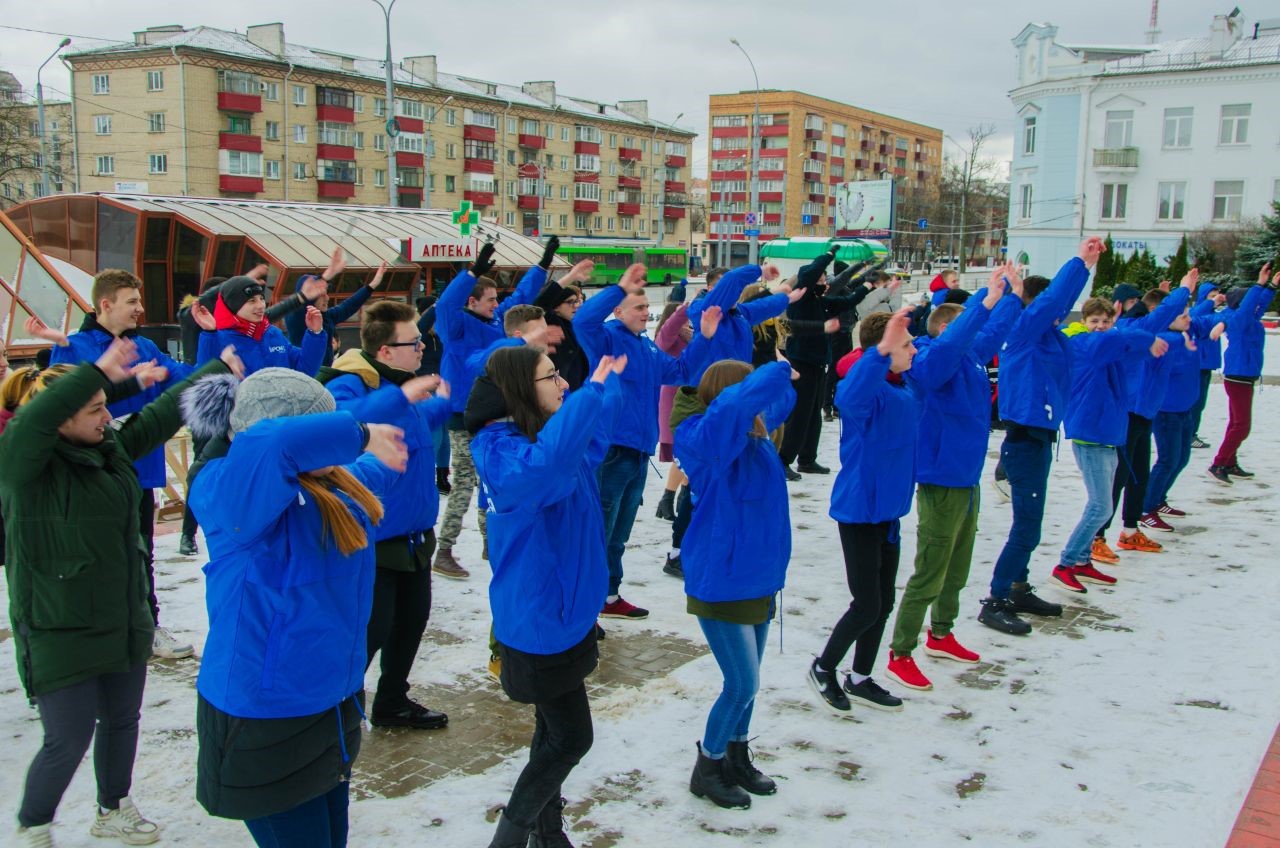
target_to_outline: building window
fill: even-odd
[[[568,214],[561,214],[559,217],[559,226],[562,231],[568,229]]]
[[[745,115],[723,115],[719,116],[713,116],[711,124],[713,128],[720,127],[745,127],[747,119]]]
[[[280,136],[280,123],[276,121],[267,121],[265,124],[265,139],[269,141],[278,141]]]
[[[617,133],[610,133],[608,137],[608,143],[610,149],[617,149]]]
[[[495,113],[490,112],[476,111],[468,108],[464,110],[464,123],[471,125],[475,125],[493,128],[497,128],[497,117]]]
[[[330,106],[354,110],[354,92],[350,90],[325,86],[316,86],[316,93],[317,106]]]
[[[364,185],[364,167],[357,167],[355,170],[355,184],[359,186]]]
[[[560,185],[560,200],[569,200],[569,185]]]
[[[575,228],[580,230],[587,229],[587,216],[582,214],[577,214],[575,217]]]
[[[1104,147],[1108,149],[1124,148],[1132,146],[1133,119],[1134,115],[1133,110],[1120,110],[1118,111],[1108,111],[1106,115],[1104,137]]]
[[[374,169],[374,183],[375,187],[386,187],[386,171],[383,169]]]
[[[1023,151],[1024,155],[1034,155],[1036,146],[1036,126],[1037,120],[1035,116],[1031,116],[1024,119],[1023,128]]]
[[[306,87],[299,85],[292,85],[292,104],[301,106],[306,104]]]
[[[638,227],[638,233],[645,233],[647,228],[647,220],[643,218],[639,220]]]
[[[628,216],[621,219],[621,230],[624,232],[631,232],[633,228],[632,218]]]
[[[264,162],[264,178],[272,180],[280,180],[281,176],[281,160],[269,160]]]
[[[422,119],[424,114],[424,103],[417,101],[408,100],[398,97],[395,101],[395,110],[397,116],[412,118],[417,119]]]
[[[509,135],[517,133],[518,123],[518,119],[513,117],[508,117],[506,121],[506,127],[505,134]]]
[[[352,146],[350,135],[349,125],[341,123],[322,121],[317,123],[317,143],[330,145],[347,147]]]
[[[822,117],[814,114],[808,114],[805,119],[804,125],[804,129],[809,130],[815,130],[822,131],[825,127],[825,123]]]
[[[1221,106],[1221,113],[1219,137],[1219,144],[1224,145],[1247,143],[1248,127],[1251,110],[1251,104],[1237,104]]]
[[[293,163],[293,179],[296,181],[305,181],[307,178],[306,164],[303,162]]]
[[[606,223],[606,227],[607,231],[611,232],[615,231],[615,220],[613,217],[609,217]]]
[[[162,70],[147,71],[147,89],[149,92],[162,91],[164,88],[164,78]]]
[[[591,172],[599,173],[600,168],[600,161],[599,156],[587,154],[579,154],[575,156],[575,162],[574,166],[576,171]]]
[[[481,141],[473,139],[466,139],[464,142],[464,158],[472,159],[493,160],[496,148],[493,142]]]
[[[617,202],[617,190],[609,190],[607,197],[607,203],[613,204]]]
[[[504,214],[504,225],[509,228],[514,227],[514,213],[509,211]]]
[[[1101,219],[1108,220],[1124,219],[1126,215],[1127,195],[1127,184],[1102,184],[1102,194]]]
[[[257,76],[252,73],[227,70],[217,70],[218,92],[258,96],[261,94],[261,84]]]
[[[234,134],[247,135],[252,133],[250,118],[241,116],[229,116],[227,120],[227,127],[226,131]]]
[[[1186,148],[1191,147],[1193,111],[1193,107],[1179,107],[1164,109],[1163,139],[1162,143],[1164,148]]]
[[[1244,181],[1214,181],[1213,209],[1212,218],[1215,221],[1239,221],[1242,214]]]
[[[219,150],[219,173],[228,175],[262,177],[263,154],[238,151]]]
[[[97,115],[94,117],[95,131],[95,135],[110,135],[112,131],[112,117],[109,115]]]
[[[599,144],[603,141],[602,134],[598,128],[592,126],[582,125],[577,125],[575,128],[575,141]]]
[[[300,124],[295,124],[293,128],[293,139],[295,143],[305,143],[307,138],[307,126]]]
[[[1033,186],[1030,184],[1023,184],[1020,189],[1020,193],[1019,216],[1020,220],[1028,220],[1031,218],[1033,199]]]
[[[832,136],[836,138],[847,138],[847,127],[843,123],[833,122],[831,132]]]
[[[149,174],[167,174],[167,154],[160,153],[160,154],[153,153],[148,155]]]
[[[114,155],[100,155],[96,157],[96,171],[97,175],[114,175]]]
[[[378,134],[374,136],[373,143],[373,147],[375,151],[384,152],[386,151],[386,136],[382,134]]]
[[[507,153],[507,161],[506,159],[508,165],[516,165],[516,150],[508,150]]]
[[[355,131],[352,136],[353,147],[358,150],[363,150],[365,146],[364,131]]]
[[[520,134],[531,135],[539,135],[539,122],[534,119],[525,118],[520,120]]]
[[[574,183],[574,200],[592,200],[599,201],[600,197],[600,186],[596,183]]]
[[[92,78],[93,95],[105,95],[110,94],[109,74],[95,74]]]
[[[1184,217],[1184,211],[1186,187],[1186,182],[1163,182],[1158,184],[1158,200],[1157,219],[1163,221],[1181,221]]]
[[[451,127],[456,126],[456,109],[445,109],[445,125]]]
[[[570,129],[568,125],[566,125],[561,127],[561,142],[568,142],[570,139]]]
[[[278,102],[280,98],[279,89],[279,83],[273,82],[260,82],[260,89],[261,95],[266,101]]]
[[[385,98],[375,97],[373,100],[373,112],[376,117],[385,117],[386,111],[386,102]]]
[[[446,143],[446,159],[457,159],[457,143]]]
[[[164,133],[166,128],[165,121],[165,113],[161,112],[153,112],[147,114],[148,122],[148,132],[153,133]]]
[[[445,180],[445,191],[448,193],[452,193],[456,191],[456,177],[451,175],[446,175]]]
[[[555,136],[554,125],[550,123],[544,123],[544,135],[547,140],[554,140]]]
[[[356,179],[355,167],[353,162],[342,160],[318,159],[316,163],[316,178],[320,181],[355,184]]]
[[[356,94],[354,96],[354,111],[357,113],[364,113],[364,102],[365,100],[364,95]]]

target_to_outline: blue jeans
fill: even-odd
[[[622,558],[640,505],[647,473],[648,456],[640,451],[617,445],[612,445],[598,471],[601,501],[603,506],[608,565],[610,577],[608,595],[619,595],[623,575]]]
[[[245,824],[259,848],[344,848],[347,844],[348,824],[349,782],[344,780],[327,793],[312,799],[284,812],[256,819],[245,820]]]
[[[1060,563],[1067,566],[1088,564],[1091,560],[1091,548],[1094,537],[1112,514],[1111,492],[1120,457],[1115,446],[1089,445],[1073,442],[1072,447],[1076,462],[1081,472],[1087,495],[1087,502],[1082,516],[1069,538],[1061,554]]]
[[[747,741],[755,697],[759,687],[759,671],[764,652],[769,625],[769,621],[756,625],[745,625],[698,617],[698,621],[724,678],[723,688],[709,714],[701,748],[712,760],[724,756],[729,741]]]
[[[1198,434],[1203,412],[1206,406],[1213,372],[1212,370],[1202,369],[1200,373],[1200,393],[1196,405],[1191,408],[1191,430],[1193,437]]]
[[[435,464],[437,468],[448,468],[450,465],[451,457],[450,442],[448,436],[448,430],[444,427],[440,427],[433,431],[432,435],[435,457]]]
[[[991,585],[991,594],[994,598],[1007,599],[1013,583],[1027,581],[1030,557],[1040,542],[1048,478],[1052,459],[1053,443],[1018,434],[1014,429],[1006,437],[1001,447],[1001,461],[1011,488],[1013,519],[1008,538],[996,562]]]
[[[1151,513],[1166,501],[1169,493],[1178,476],[1189,462],[1191,451],[1191,440],[1195,434],[1194,427],[1193,411],[1180,412],[1159,412],[1154,420],[1153,431],[1158,457],[1151,473],[1144,503],[1144,513]]]

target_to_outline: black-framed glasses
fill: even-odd
[[[534,379],[535,382],[544,381],[554,381],[562,379],[558,370],[554,370],[548,376],[540,377]]]
[[[390,347],[408,347],[419,348],[423,346],[423,340],[421,334],[412,340],[403,342],[389,342],[385,343],[385,346]]]

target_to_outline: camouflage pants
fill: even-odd
[[[438,537],[438,549],[451,550],[457,540],[465,513],[478,486],[478,480],[470,449],[470,434],[464,430],[450,430],[448,434],[451,451],[451,490],[440,526]],[[487,538],[487,523],[485,509],[477,508],[477,519],[482,538]]]

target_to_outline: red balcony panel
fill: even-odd
[[[350,198],[355,196],[355,187],[354,183],[348,182],[317,181],[317,192],[319,197],[326,198]]]
[[[926,179],[926,172],[922,170],[916,170],[916,180],[922,180]]]
[[[424,120],[419,118],[397,117],[396,119],[400,127],[401,132],[421,134],[425,131],[425,127]]]
[[[835,198],[836,197],[832,196],[827,199],[827,201],[828,205],[832,205],[833,207],[835,204]]]
[[[825,194],[817,193],[810,193],[807,197],[810,202],[823,203],[828,199]],[[834,200],[834,196],[830,199]]]
[[[528,209],[537,210],[540,206],[539,197],[536,195],[519,195],[517,205],[519,209]]]
[[[759,173],[759,179],[764,180],[780,180],[785,178],[785,170],[766,170],[762,164]],[[735,178],[743,179],[747,178],[744,171],[743,176]]]
[[[545,149],[546,139],[540,134],[534,134],[520,133],[518,136],[518,146],[531,149]]]
[[[519,165],[517,172],[520,178],[537,179],[542,177],[542,167],[536,163],[529,162]]]
[[[750,132],[750,127],[745,126],[739,127],[713,127],[711,133],[713,138],[748,137]]]
[[[815,161],[825,162],[827,158],[827,154],[817,151],[810,151],[808,154],[808,158]]]
[[[619,147],[619,158],[624,161],[640,161],[642,158],[642,151],[638,148]],[[713,158],[716,153],[725,152],[727,151],[714,151]]]
[[[902,168],[894,167],[894,175],[898,177],[906,177],[906,168]]]
[[[781,158],[786,158],[788,154],[788,148],[771,148],[767,149],[762,149],[758,152],[761,159],[770,158],[774,159]]]
[[[493,174],[495,170],[493,161],[488,159],[466,158],[464,161],[464,173],[474,173]]]
[[[264,180],[260,177],[219,175],[219,189],[224,192],[241,193],[260,193],[264,191]]]
[[[621,202],[617,204],[617,214],[621,216],[634,216],[640,214],[640,204],[636,203],[631,203]]]
[[[804,139],[821,139],[823,135],[823,130],[806,128],[804,132]]]
[[[833,174],[828,177],[828,183],[831,185],[836,185],[841,183],[845,181],[845,177],[842,175]]]
[[[599,175],[597,172],[577,171],[574,174],[574,183],[599,183]]]
[[[663,217],[667,219],[683,219],[686,215],[686,209],[683,207],[665,206],[663,210]]]
[[[788,135],[789,129],[789,125],[785,124],[775,124],[760,127],[760,136],[765,137],[783,137]]]
[[[640,189],[642,185],[640,177],[619,176],[617,181],[619,189]]]
[[[711,178],[715,180],[743,180],[747,179],[749,175],[747,170],[743,169],[741,170],[719,171],[714,171]],[[766,179],[765,175],[761,171],[761,179]]]
[[[877,162],[873,166],[873,171],[876,173],[880,173],[886,170],[887,166],[882,163]]]
[[[668,181],[670,180],[664,182],[664,190],[668,193],[677,193],[681,194],[685,193],[686,189],[685,183],[680,181]]]
[[[853,160],[854,168],[858,170],[864,170],[869,167],[869,160],[860,158]]]
[[[425,159],[424,154],[404,151],[396,151],[395,156],[396,164],[398,168],[423,168]]]
[[[871,151],[874,147],[873,143],[869,140],[862,140],[859,146],[862,151]]]
[[[355,109],[325,104],[318,104],[316,111],[317,120],[349,124],[355,124]]]
[[[219,92],[217,98],[218,109],[224,111],[246,112],[255,113],[262,111],[260,96],[227,92]]]
[[[749,197],[749,193],[745,191],[741,192],[734,192],[729,194],[730,201],[735,202],[747,202]]]
[[[463,129],[463,136],[465,140],[472,140],[492,142],[496,140],[496,132],[495,128],[471,124],[466,124]]]
[[[846,144],[845,138],[841,137],[831,136],[830,143],[834,146],[838,145],[842,146]]]
[[[317,159],[327,159],[349,161],[355,161],[355,148],[350,146],[327,144],[317,144]]]
[[[665,166],[671,168],[682,168],[686,166],[688,157],[679,155],[667,155],[665,158]]]
[[[758,194],[759,202],[763,203],[768,202],[774,202],[781,203],[783,200],[783,192],[761,192]]]
[[[763,213],[763,223],[769,224],[774,223],[781,223],[782,215],[781,213]]]
[[[495,196],[493,192],[474,191],[464,191],[464,199],[471,201],[476,206],[481,207],[485,207],[493,205]]]
[[[878,147],[879,154],[884,155],[888,154],[890,148],[888,144],[880,144]]]
[[[717,150],[711,152],[711,158],[716,159],[727,159],[746,160],[749,156],[749,152],[742,150]]]
[[[419,186],[399,186],[397,190],[402,195],[408,194],[420,197],[423,195],[423,187]]]
[[[600,143],[581,141],[576,141],[574,147],[575,154],[596,155],[600,154]]]
[[[224,132],[219,132],[219,149],[244,152],[262,153],[263,148],[262,138],[258,136]]]
[[[593,213],[599,211],[599,202],[595,200],[588,200],[576,199],[573,206],[575,213]]]
[[[923,152],[916,152],[914,156],[915,161],[919,162],[923,161],[927,158],[927,154]]]

